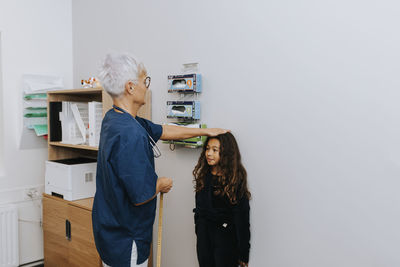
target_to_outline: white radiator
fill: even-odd
[[[16,207],[12,206],[8,206],[4,207],[0,207],[0,267],[4,267],[19,266],[19,248],[18,239],[19,241],[18,232],[18,211]]]

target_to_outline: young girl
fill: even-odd
[[[234,136],[228,132],[228,133],[209,138],[206,142],[198,162],[193,172],[194,177],[196,197],[195,220],[195,229],[197,237],[197,254],[200,267],[227,267],[248,266],[250,244],[249,205],[250,193],[247,187],[247,173],[241,162],[241,158],[238,146]]]

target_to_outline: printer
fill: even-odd
[[[45,193],[51,195],[63,198],[63,199],[71,201],[85,198],[94,197],[96,189],[96,170],[97,164],[95,159],[85,158],[72,158],[74,159],[51,160],[46,161],[45,178]]]

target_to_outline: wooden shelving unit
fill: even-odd
[[[51,195],[43,194],[43,221],[44,243],[44,259],[46,267],[58,266],[103,266],[95,246],[92,230],[92,224],[91,215],[93,202],[93,198],[84,199],[73,201],[68,201]],[[48,160],[55,160],[82,157],[97,158],[98,147],[94,147],[86,145],[74,145],[61,143],[61,140],[54,140],[54,134],[52,132],[50,103],[66,101],[85,102],[95,101],[103,103],[103,116],[108,110],[112,108],[112,98],[101,88],[89,88],[87,89],[57,90],[48,92],[48,126],[49,131],[48,146]],[[138,115],[151,120],[151,91],[148,91],[146,97],[146,104],[139,111]],[[152,266],[152,262],[150,258],[148,266]],[[70,229],[66,229],[68,224]]]
[[[49,145],[52,146],[68,147],[69,148],[82,149],[98,151],[98,147],[96,147],[85,145],[76,145],[66,144],[59,142],[49,142]]]

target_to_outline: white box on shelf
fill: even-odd
[[[76,158],[72,159],[46,161],[45,180],[45,193],[51,195],[61,197],[66,200],[71,201],[86,198],[93,197],[96,190],[96,170],[97,164],[95,159],[83,158]]]

